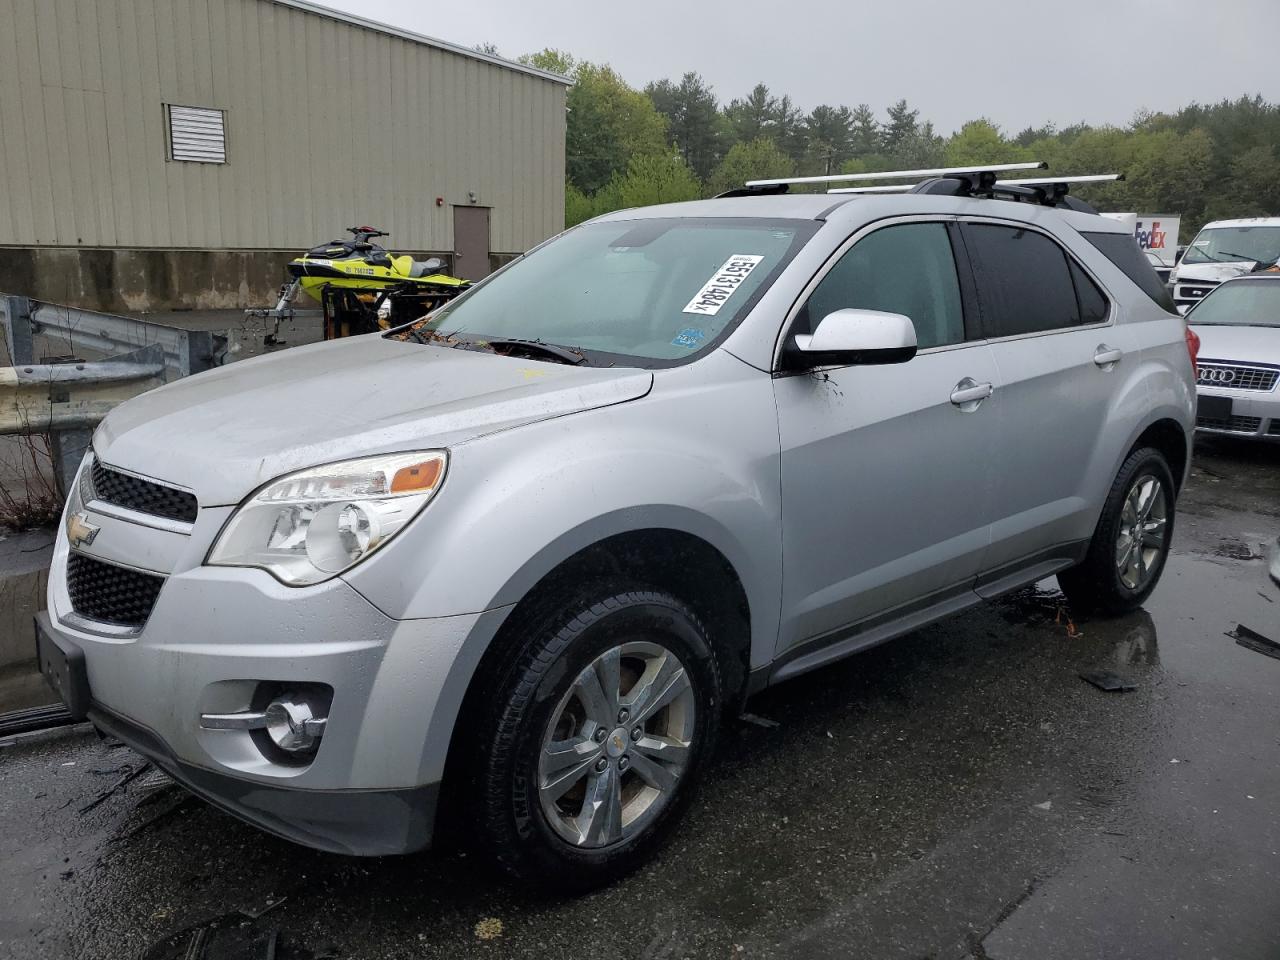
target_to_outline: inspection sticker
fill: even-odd
[[[761,255],[740,255],[734,254],[724,264],[695,295],[684,309],[682,313],[714,316],[765,257]]]

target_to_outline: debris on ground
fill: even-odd
[[[121,767],[128,771],[110,786],[78,811],[82,815],[94,809],[113,795],[124,788],[131,782],[150,770],[152,766],[149,761],[144,761],[137,768]]]
[[[474,930],[476,938],[482,940],[492,940],[501,937],[503,933],[503,924],[500,918],[489,917],[481,920],[476,923]]]
[[[1105,692],[1130,692],[1137,689],[1136,683],[1111,671],[1099,670],[1079,673],[1080,678]]]
[[[1052,807],[1052,801],[1045,801],[1041,803],[1033,804],[1033,808],[1048,812]]]
[[[739,717],[740,720],[763,728],[770,729],[776,728],[780,726],[779,722],[751,713],[742,713]]]
[[[1226,635],[1235,639],[1237,644],[1254,651],[1280,660],[1280,643],[1242,624],[1238,624],[1234,631],[1229,631]]]
[[[177,932],[156,943],[142,955],[142,960],[320,960],[337,956],[331,948],[309,949],[293,942],[284,935],[278,926],[260,926],[256,920],[239,911]]]
[[[1085,635],[1078,629],[1067,608],[1059,604],[1055,618],[1055,624],[1065,626],[1068,638],[1074,639],[1081,638]]]

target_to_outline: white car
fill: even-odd
[[[1188,315],[1189,328],[1201,339],[1197,376],[1197,430],[1280,441],[1280,273],[1234,278],[1216,287]]]
[[[1172,282],[1174,299],[1181,313],[1185,313],[1225,280],[1262,271],[1273,270],[1280,272],[1280,217],[1270,217],[1219,221],[1205,224],[1173,272]]]

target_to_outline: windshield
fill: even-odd
[[[567,348],[594,364],[625,363],[653,366],[677,363],[699,354],[732,328],[819,225],[817,221],[710,218],[665,218],[586,224],[537,249],[455,301],[400,333],[399,337],[483,348],[493,341],[495,350],[505,341],[522,341]]]
[[[1197,305],[1188,316],[1188,322],[1195,325],[1236,325],[1280,327],[1280,279],[1258,279],[1233,280],[1219,287]]]
[[[1268,226],[1248,227],[1243,226],[1205,229],[1201,231],[1186,252],[1182,262],[1189,264],[1201,263],[1253,261],[1270,264],[1280,260],[1280,226]]]

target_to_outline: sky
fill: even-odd
[[[948,134],[968,120],[986,116],[1010,134],[1045,123],[1127,124],[1139,110],[1172,111],[1193,101],[1204,103],[1255,93],[1280,102],[1277,44],[1280,40],[1280,0],[1019,0],[998,4],[927,0],[844,0],[840,2],[739,0],[735,2],[567,0],[473,0],[460,4],[429,3],[424,0],[318,0],[325,5],[468,47],[489,41],[509,59],[550,46],[591,61],[609,63],[633,86],[695,70],[711,85],[722,103],[746,94],[759,81],[808,110],[818,104],[870,104],[882,118],[885,106],[905,97],[941,133]],[[1008,11],[1004,16],[987,15],[985,8]]]

